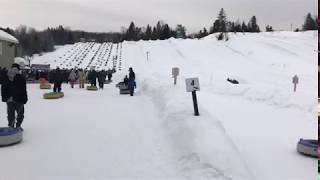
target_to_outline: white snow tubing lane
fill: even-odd
[[[23,137],[22,131],[19,131],[13,128],[5,127],[1,128],[0,129],[0,147],[12,145],[16,144],[22,141]]]
[[[317,145],[318,141],[316,140],[310,140],[304,139],[300,139],[297,145],[297,151],[302,154],[309,156],[316,157],[318,157],[317,150],[318,146]]]

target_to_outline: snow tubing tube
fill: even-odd
[[[302,154],[309,156],[316,157],[318,157],[317,151],[318,145],[318,141],[316,140],[304,139],[300,139],[297,145],[297,151]]]
[[[99,89],[95,86],[87,86],[87,90],[92,91],[97,91]]]
[[[45,84],[47,85],[40,85],[40,89],[51,89],[51,85],[49,84]]]
[[[16,144],[22,141],[23,136],[22,135],[22,131],[18,131],[17,129],[6,127],[2,128],[0,128],[0,146],[7,146],[11,145]]]
[[[120,94],[130,94],[130,90],[126,89],[120,89]]]
[[[58,99],[64,97],[64,93],[62,92],[58,93],[52,92],[50,93],[45,93],[43,96],[44,99]]]
[[[113,81],[112,80],[108,81],[110,80],[107,80],[103,83],[105,84],[109,84]]]

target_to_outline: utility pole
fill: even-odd
[[[147,57],[147,61],[149,61],[149,56],[150,52],[148,50],[146,53]]]

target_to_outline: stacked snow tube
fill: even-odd
[[[95,86],[87,86],[87,90],[92,91],[97,91],[99,89]]]
[[[23,137],[22,131],[18,131],[17,129],[6,127],[2,127],[4,128],[0,128],[0,146],[7,146],[11,145],[16,144],[22,141]]]
[[[43,96],[44,99],[58,99],[64,97],[64,93],[62,92],[52,92],[48,93],[45,93]]]
[[[49,84],[43,84],[45,85],[40,85],[40,89],[51,89],[51,85]]]
[[[317,148],[318,150],[318,140],[302,139],[300,139],[297,145],[297,151],[302,154],[305,155],[314,157],[318,157]]]

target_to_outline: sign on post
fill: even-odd
[[[173,69],[172,67],[172,76],[174,79],[174,85],[176,85],[177,81],[177,77],[179,74],[179,68],[178,67],[174,67]]]
[[[195,116],[199,116],[198,105],[197,100],[196,91],[200,91],[200,89],[199,78],[190,78],[186,79],[186,88],[187,92],[192,92],[193,103],[194,107],[194,114]]]
[[[186,80],[186,88],[187,92],[200,91],[200,89],[199,78],[189,78],[187,79]]]

